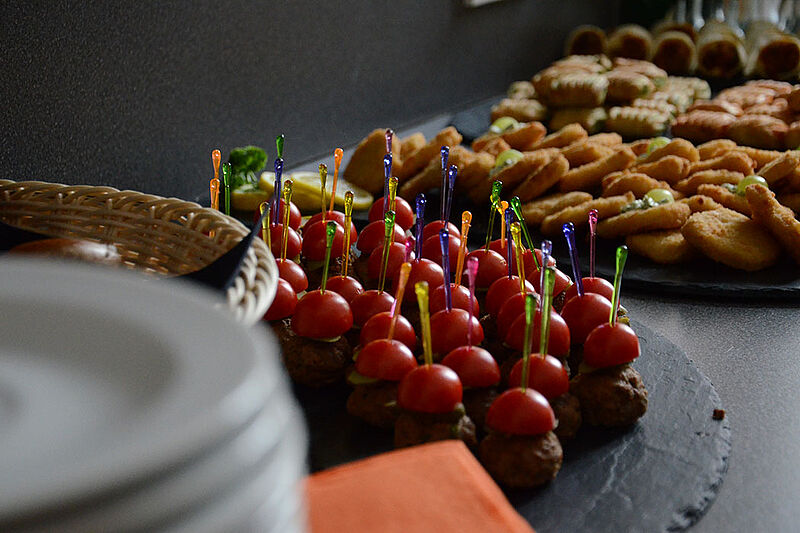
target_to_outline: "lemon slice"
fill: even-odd
[[[293,188],[292,201],[302,212],[317,211],[321,208],[319,175],[315,172],[299,171],[283,176],[293,181]],[[338,180],[336,194],[334,202],[336,206],[344,206],[344,194],[350,189],[354,195],[353,210],[369,209],[374,199],[372,195],[365,190],[345,180],[340,176]],[[274,172],[262,172],[258,184],[258,188],[270,196],[274,187]],[[329,202],[333,184],[333,177],[329,176],[326,183],[326,201]]]
[[[253,211],[259,208],[260,204],[270,199],[271,194],[259,188],[254,184],[248,184],[231,191],[231,205],[233,210],[242,211]],[[222,203],[222,197],[219,202]]]

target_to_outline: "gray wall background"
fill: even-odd
[[[615,25],[619,9],[618,1],[509,0],[473,9],[464,8],[460,0],[391,1],[350,0],[341,2],[201,1],[34,2],[0,2],[0,98],[0,175],[14,180],[37,179],[74,184],[100,184],[192,199],[204,193],[211,175],[210,151],[218,146],[226,159],[229,148],[253,143],[267,148],[271,161],[275,156],[274,137],[285,132],[287,167],[354,142],[376,127],[401,127],[504,91],[510,81],[527,78],[561,54],[564,37],[577,24],[590,22],[606,27]]]

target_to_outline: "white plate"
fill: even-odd
[[[90,267],[4,258],[0,262],[0,511],[0,523],[121,490],[202,453],[248,424],[262,408],[281,374],[273,348],[259,335],[253,335],[221,310],[213,309],[215,295],[186,284],[143,278],[130,273]]]

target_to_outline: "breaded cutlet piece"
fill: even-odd
[[[745,197],[732,192],[720,185],[705,184],[699,186],[697,190],[697,194],[708,196],[725,207],[750,217],[750,209]]]
[[[692,213],[724,208],[724,206],[706,195],[696,194],[692,196],[678,201],[684,203],[690,207]]]
[[[787,181],[800,164],[800,158],[795,151],[789,151],[784,153],[780,156],[766,164],[757,173],[766,180],[771,188],[773,188]]]
[[[690,161],[682,157],[671,155],[667,155],[650,163],[638,164],[632,168],[634,171],[646,174],[655,179],[665,181],[671,184],[675,184],[687,176],[692,165]]]
[[[441,160],[438,158],[432,158],[423,170],[410,179],[401,184],[398,190],[398,194],[405,199],[410,200],[414,198],[419,192],[426,192],[441,185]],[[470,150],[460,145],[452,147],[449,153],[448,165],[456,165],[459,169],[468,165],[476,155]]]
[[[565,208],[581,204],[592,200],[591,194],[581,191],[574,191],[567,193],[555,193],[535,200],[522,205],[522,213],[527,224],[531,226],[539,226],[546,216],[557,212]]]
[[[651,163],[669,155],[673,155],[688,160],[691,164],[700,161],[699,152],[692,143],[684,139],[676,138],[671,140],[668,144],[654,150],[649,154],[643,158],[642,163]]]
[[[686,194],[695,194],[699,186],[705,184],[709,184],[720,185],[726,183],[737,184],[745,177],[744,173],[722,169],[712,169],[696,172],[692,174],[675,184],[676,189]]]
[[[397,176],[401,184],[405,181],[413,177],[423,170],[429,162],[440,154],[440,150],[442,146],[447,146],[454,147],[460,144],[463,138],[459,132],[453,127],[449,126],[436,134],[436,136],[423,146],[410,154],[404,161],[400,172]],[[380,161],[382,167],[382,154],[381,154]],[[383,175],[379,173],[379,178]]]
[[[676,229],[681,227],[691,215],[691,210],[688,205],[676,202],[672,202],[645,209],[634,209],[600,221],[597,226],[597,236],[610,239],[640,233],[659,230]]]
[[[574,206],[568,207],[547,216],[542,220],[541,230],[543,234],[550,236],[558,235],[561,231],[564,223],[571,222],[578,228],[588,226],[588,213],[593,209],[597,209],[598,213],[598,221],[619,214],[622,207],[635,200],[634,195],[629,192],[624,195],[612,197],[594,199]]]
[[[631,166],[637,157],[629,148],[625,147],[607,156],[593,162],[580,167],[571,169],[560,181],[559,188],[561,192],[567,192],[575,190],[586,190],[590,191],[599,188],[603,177],[612,172],[623,170]]]
[[[682,228],[681,232],[690,245],[711,259],[736,269],[748,271],[757,271],[775,264],[781,255],[780,246],[766,229],[745,215],[729,209],[724,208],[692,214]]]
[[[540,196],[556,185],[569,169],[569,163],[563,155],[559,154],[552,158],[544,167],[528,175],[523,182],[514,189],[512,195],[519,197],[520,201],[525,202],[532,200]]]
[[[737,148],[738,145],[734,141],[727,139],[713,139],[697,146],[699,157],[700,155],[700,160],[705,160],[714,158],[724,154]]]
[[[686,240],[679,229],[671,229],[630,235],[626,236],[626,244],[631,252],[641,255],[659,264],[675,264],[688,262],[696,257],[697,253]]]
[[[684,195],[678,191],[672,189],[668,182],[656,180],[645,174],[634,172],[619,172],[614,174],[613,179],[609,180],[603,179],[603,197],[615,196],[630,191],[638,198],[645,196],[650,190],[657,189],[664,189],[671,192],[675,200],[681,199]]]
[[[384,186],[384,179],[383,158],[386,152],[385,129],[376,129],[361,141],[356,148],[344,170],[343,175],[347,180],[373,194],[381,192]],[[392,152],[398,155],[402,153],[402,145],[398,136],[393,136],[392,143]],[[393,162],[393,167],[402,172],[402,157],[397,157]]]
[[[746,199],[752,212],[752,219],[766,228],[775,237],[785,250],[794,259],[796,263],[800,264],[800,223],[795,218],[794,212],[789,208],[780,204],[772,191],[760,184],[752,184],[745,188]]]
[[[511,149],[511,146],[501,137],[493,134],[489,134],[480,137],[474,140],[471,146],[472,150],[476,152],[486,152],[496,157],[496,156],[505,151]]]
[[[406,137],[401,139],[401,158],[404,159],[408,158],[412,153],[421,148],[427,143],[424,134],[420,132],[416,132]]]

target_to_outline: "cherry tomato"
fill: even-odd
[[[369,223],[361,232],[358,237],[356,244],[357,249],[364,254],[370,254],[374,249],[383,247],[385,232],[384,220]],[[402,229],[395,225],[393,236],[393,242],[405,243],[405,236]]]
[[[413,225],[415,220],[415,216],[411,207],[406,200],[398,196],[395,200],[394,209],[390,208],[395,211],[395,223],[404,231],[409,230]],[[384,198],[380,197],[374,202],[369,211],[368,216],[369,222],[382,221],[384,217]]]
[[[345,214],[339,211],[332,211],[328,210],[326,213],[326,220],[332,220],[338,223],[343,229],[346,218]],[[303,225],[303,232],[312,224],[322,219],[322,213],[318,213],[313,216]],[[350,237],[351,243],[354,243],[357,239],[358,234],[355,226],[351,220],[350,227]]]
[[[536,265],[533,254],[528,248],[523,247],[523,263],[526,275],[532,270],[536,270]],[[490,249],[496,252],[506,260],[507,250],[506,246],[500,238],[490,242]],[[516,274],[518,273],[516,257],[516,246],[512,241],[512,256],[511,260],[512,266],[512,272]]]
[[[555,278],[554,282],[553,297],[557,296],[572,285],[572,281],[570,277],[558,269],[556,267],[555,272]],[[526,271],[526,279],[531,282],[538,294],[540,288],[541,276],[541,272],[533,269],[530,273]]]
[[[391,340],[383,338],[374,340],[363,346],[359,353],[355,366],[357,372],[362,375],[371,378],[389,381],[400,381],[412,370],[417,367],[417,362],[411,350],[403,343],[395,339]]]
[[[514,320],[525,312],[525,294],[518,292],[507,299],[502,305],[497,315],[496,321],[499,337],[504,339]]]
[[[556,311],[551,309],[550,324],[548,338],[548,352],[557,356],[563,356],[569,353],[571,337],[571,332],[564,319]],[[525,318],[524,314],[517,317],[509,328],[505,337],[505,343],[512,348],[516,350],[522,350],[524,342]],[[541,314],[538,310],[534,315],[532,333],[532,346],[535,350],[539,345],[541,330]]]
[[[540,249],[535,249],[535,251],[537,262],[540,266],[542,264],[542,260],[543,258],[542,253]],[[556,261],[551,254],[548,258],[548,265],[546,266],[556,266]],[[525,264],[527,269],[527,261]],[[534,268],[535,270],[535,265]]]
[[[300,265],[288,259],[283,260],[277,257],[276,262],[279,272],[279,277],[289,282],[296,294],[308,289],[308,280],[305,273]]]
[[[530,355],[529,364],[529,370],[527,386],[533,388],[549,400],[556,398],[568,392],[569,388],[569,375],[558,359],[549,355],[542,357],[538,352]],[[512,369],[508,379],[509,387],[519,387],[521,382],[523,361],[521,358]]]
[[[617,321],[613,326],[606,322],[593,329],[585,340],[583,360],[587,365],[597,368],[613,366],[631,362],[639,356],[641,352],[637,334],[628,326]]]
[[[317,339],[329,339],[339,337],[353,327],[353,316],[350,306],[344,298],[337,293],[327,290],[323,293],[318,290],[307,292],[298,302],[292,320],[292,329],[299,336]]]
[[[484,335],[482,327],[477,318],[473,316],[470,324],[469,319],[469,313],[462,309],[454,308],[450,311],[442,310],[431,315],[432,349],[434,354],[444,355],[458,347],[467,344],[467,337],[468,327],[472,327],[472,344],[479,344],[483,341]]]
[[[462,398],[462,385],[456,373],[448,367],[437,364],[419,366],[407,373],[400,383],[398,389],[398,405],[402,408],[412,411],[430,413],[448,413],[453,411]]]
[[[602,296],[611,301],[613,297],[614,288],[612,284],[603,278],[595,277],[583,277],[582,279],[584,291],[588,293],[594,293]],[[577,285],[573,284],[567,290],[565,297],[565,301],[569,300],[573,297],[577,295]]]
[[[390,247],[387,261],[386,276],[386,280],[391,280],[398,275],[401,265],[405,262],[406,254],[406,248],[403,243],[393,242]],[[379,279],[381,270],[381,266],[383,251],[382,246],[373,250],[368,259],[368,277],[371,279]],[[414,255],[412,251],[410,259],[414,260]]]
[[[278,320],[292,316],[296,308],[297,302],[297,296],[291,286],[286,280],[279,278],[277,281],[276,293],[271,305],[264,316],[264,320],[271,321]]]
[[[412,261],[412,266],[407,283],[407,287],[413,287],[417,282],[426,281],[429,286],[429,290],[433,290],[437,287],[443,285],[444,275],[441,266],[427,259],[422,258]],[[396,285],[399,272],[394,279],[394,284]]]
[[[298,230],[302,222],[302,216],[300,211],[294,203],[290,203],[290,212],[289,225],[293,230]],[[278,221],[282,224],[284,219],[285,200],[281,197],[280,202]],[[261,217],[260,209],[256,209],[254,212],[253,222],[257,222]]]
[[[439,236],[439,231],[445,227],[445,223],[440,220],[434,220],[423,227],[423,242],[433,236]],[[461,238],[460,230],[451,222],[447,222],[446,225],[449,235]]]
[[[491,286],[493,282],[502,277],[507,275],[507,264],[504,258],[492,250],[486,251],[483,247],[467,254],[467,258],[476,257],[479,262],[479,266],[476,281],[476,288],[485,289]]]
[[[450,285],[451,291],[452,307],[463,309],[468,311],[470,295],[468,288],[462,285],[456,285],[452,282]],[[440,286],[435,288],[430,294],[429,305],[430,312],[435,313],[446,308],[446,302],[445,287],[442,283]],[[480,316],[480,311],[477,299],[473,295],[473,310],[474,316]]]
[[[303,256],[308,260],[313,261],[323,261],[325,257],[326,245],[326,228],[327,222],[323,223],[321,220],[305,227],[302,249]],[[331,250],[331,257],[334,258],[342,254],[344,243],[344,232],[341,225],[336,222],[336,230]]]
[[[505,276],[498,279],[490,286],[486,296],[485,305],[486,312],[495,317],[504,303],[515,294],[520,294],[520,281],[518,276],[515,275],[511,277]],[[534,288],[532,284],[526,280],[525,285],[527,292],[534,292]]]
[[[349,304],[356,296],[364,291],[362,286],[359,281],[349,276],[340,276],[329,277],[326,288],[342,295]]]
[[[442,257],[440,240],[439,235],[435,235],[424,240],[422,248],[422,255],[438,264],[442,265]],[[451,275],[457,267],[458,255],[461,242],[459,238],[451,234],[448,241],[449,259],[449,264]]]
[[[353,311],[354,323],[357,327],[363,327],[370,318],[376,314],[390,310],[394,301],[394,297],[387,292],[381,292],[377,290],[369,290],[361,293],[354,298],[351,302],[351,306]]]
[[[391,311],[386,311],[374,315],[365,323],[361,330],[359,340],[361,346],[365,346],[373,340],[387,338],[392,316]],[[411,350],[415,349],[417,342],[416,335],[413,327],[409,321],[402,315],[398,315],[393,338],[401,342]]]
[[[608,321],[611,311],[611,304],[606,298],[594,293],[584,293],[584,296],[576,296],[566,302],[560,314],[569,326],[572,344],[583,344],[590,332],[596,327],[604,322]]]
[[[464,387],[490,387],[498,384],[501,377],[500,370],[495,360],[489,352],[482,348],[474,346],[462,346],[450,351],[441,363],[451,368],[457,373]]]
[[[283,225],[279,224],[270,226],[270,236],[271,234],[270,250],[274,257],[280,258],[282,253],[283,231]],[[287,236],[287,249],[286,258],[291,259],[297,257],[301,251],[303,241],[297,232],[290,227]]]
[[[555,416],[546,398],[540,393],[531,388],[524,389],[514,388],[506,391],[496,398],[488,410],[486,417],[486,425],[497,432],[513,435],[538,435],[551,431],[555,426]]]

